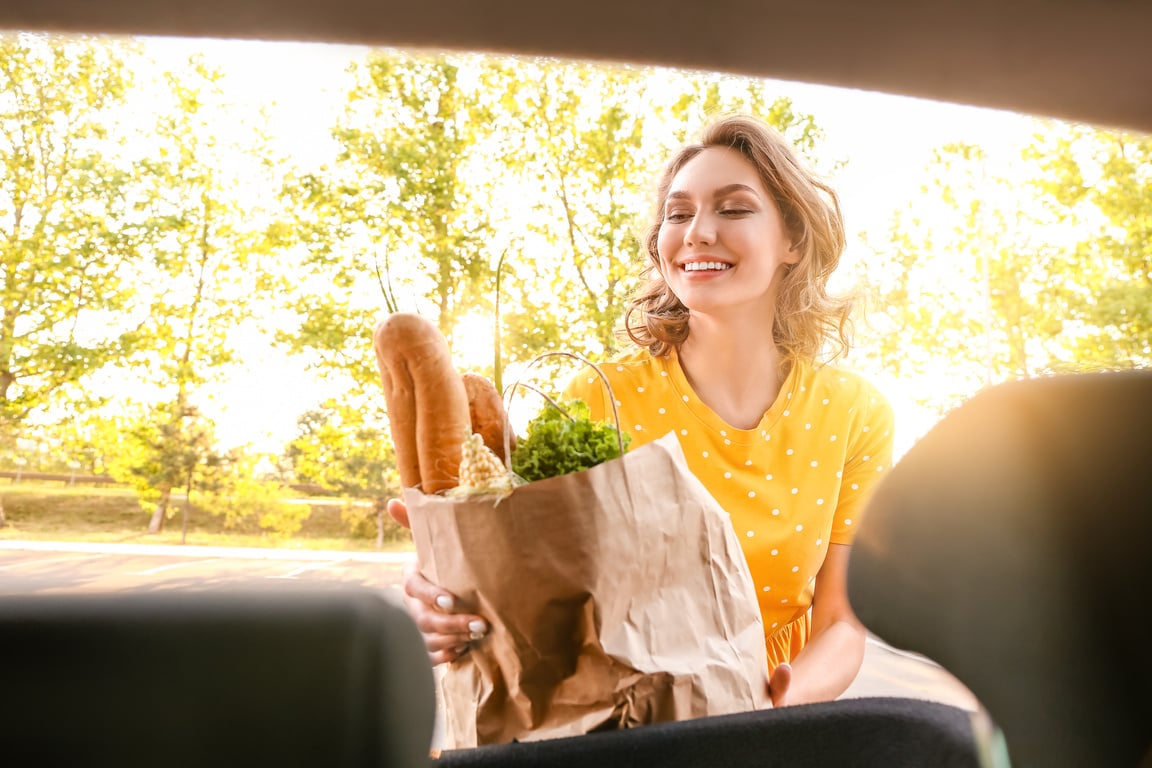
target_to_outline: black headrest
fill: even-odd
[[[901,459],[875,493],[858,533],[849,568],[849,595],[860,618],[873,632],[896,646],[920,652],[942,664],[971,689],[1005,733],[1014,766],[1135,765],[1148,750],[1152,736],[1152,632],[1144,615],[1152,598],[1152,371],[1058,376],[1018,382],[987,390],[947,416]]]
[[[368,589],[293,592],[225,593],[206,592],[99,595],[8,596],[0,598],[0,724],[6,766],[310,766],[416,766],[428,763],[434,719],[435,695],[430,663],[421,638],[404,608]]]

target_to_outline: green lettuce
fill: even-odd
[[[512,470],[525,481],[530,482],[584,470],[621,455],[616,426],[608,422],[591,421],[589,407],[580,399],[561,404],[562,410],[550,402],[534,420],[529,423],[525,437],[518,440],[512,455]],[[625,450],[631,439],[627,433],[620,433]]]

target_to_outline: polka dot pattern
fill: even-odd
[[[632,449],[672,432],[678,437],[690,469],[707,487],[729,517],[748,562],[768,634],[770,664],[785,660],[772,654],[787,653],[787,638],[792,623],[810,607],[814,579],[831,545],[851,543],[859,511],[891,461],[892,413],[886,402],[863,378],[827,366],[818,368],[801,361],[794,365],[776,400],[756,426],[743,430],[726,423],[695,396],[673,354],[665,358],[651,358],[645,350],[627,353],[605,369],[618,398],[621,423],[632,425]],[[605,394],[598,378],[580,374],[563,394],[587,401],[595,418],[605,418]]]

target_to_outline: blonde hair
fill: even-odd
[[[649,260],[641,275],[644,282],[628,303],[622,334],[657,356],[665,356],[687,338],[689,311],[671,291],[660,272],[657,245],[665,201],[673,178],[683,166],[706,148],[725,147],[737,151],[755,167],[764,186],[776,203],[799,260],[785,273],[778,292],[773,337],[788,361],[797,358],[816,359],[828,344],[828,359],[835,359],[849,350],[851,299],[828,295],[827,282],[837,267],[846,244],[842,215],[836,192],[801,163],[790,144],[777,131],[761,121],[744,115],[719,119],[706,128],[698,142],[682,147],[667,164],[657,183],[654,214],[644,239]]]

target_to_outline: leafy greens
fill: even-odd
[[[591,421],[589,407],[579,399],[562,404],[563,410],[550,403],[528,426],[525,438],[518,440],[512,455],[512,470],[525,481],[531,482],[583,470],[620,456],[620,449],[616,427],[608,422]],[[631,438],[627,433],[619,433],[626,450]]]

